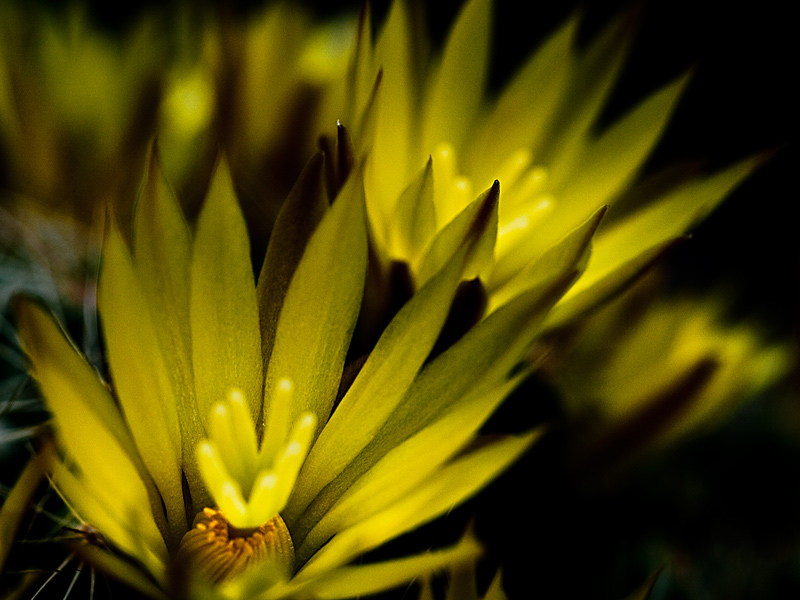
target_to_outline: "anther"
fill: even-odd
[[[230,524],[223,513],[217,509],[206,508],[196,516],[192,529],[183,536],[178,554],[179,559],[188,561],[201,570],[215,583],[237,575],[252,566],[258,565],[262,568],[271,568],[288,577],[291,573],[294,561],[294,549],[290,534],[282,518],[278,514],[258,527],[247,530],[237,529]]]

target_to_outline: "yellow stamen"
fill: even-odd
[[[178,552],[179,560],[189,561],[204,572],[215,583],[235,576],[252,566],[274,569],[278,577],[290,577],[295,557],[292,539],[282,518],[278,515],[257,527],[248,529],[239,529],[231,525],[223,513],[219,509],[205,508],[195,518],[193,528],[184,535]]]

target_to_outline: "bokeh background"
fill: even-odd
[[[629,462],[619,469],[578,476],[567,467],[566,457],[573,440],[556,388],[535,378],[516,393],[487,427],[500,431],[522,430],[543,421],[551,424],[548,433],[536,448],[491,488],[444,519],[381,550],[381,555],[452,541],[473,514],[478,535],[488,543],[489,555],[479,574],[485,579],[502,562],[510,598],[625,598],[659,568],[663,568],[651,600],[800,598],[800,376],[795,369],[784,384],[765,391],[712,431]],[[666,133],[645,169],[651,171],[680,159],[698,159],[712,170],[757,152],[776,150],[774,157],[743,184],[666,260],[669,290],[723,293],[729,303],[729,318],[758,321],[769,339],[800,344],[800,247],[797,234],[797,91],[796,31],[786,3],[770,0],[734,5],[720,0],[651,0],[632,5],[627,2],[520,2],[496,0],[492,85],[496,90],[545,36],[576,10],[584,12],[582,38],[587,39],[622,9],[637,11],[638,34],[622,78],[602,118],[607,124],[656,88],[692,67],[696,72]],[[27,452],[25,432],[45,417],[34,405],[21,416],[6,410],[11,395],[34,396],[19,377],[7,306],[3,306],[3,370],[3,385],[0,482],[7,490]],[[197,8],[197,3],[143,1],[112,3],[97,0],[87,3],[98,27],[120,34],[146,12]],[[428,5],[430,35],[441,41],[462,2],[444,0]],[[0,299],[7,300],[18,280],[14,251],[4,240]],[[304,3],[324,19],[358,9],[359,1],[319,2]],[[79,339],[92,335],[91,317],[73,309],[64,315]],[[251,0],[235,6],[243,19],[265,3]],[[58,12],[67,2],[37,0],[39,4]],[[374,2],[375,19],[379,21],[389,2]],[[414,589],[392,597],[416,597]],[[87,594],[76,588],[75,597]]]

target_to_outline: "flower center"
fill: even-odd
[[[241,529],[232,526],[223,513],[218,509],[206,508],[195,517],[193,528],[185,534],[181,542],[178,555],[204,571],[211,581],[216,583],[239,574],[249,567],[257,565],[273,569],[277,578],[289,577],[295,558],[293,543],[287,527],[280,515],[276,515],[268,521],[255,528]]]
[[[197,456],[199,470],[208,491],[215,503],[224,513],[228,522],[240,530],[252,529],[269,520],[284,509],[310,447],[316,423],[315,417],[309,412],[302,413],[290,430],[289,415],[291,404],[292,385],[287,379],[279,381],[274,391],[264,438],[259,446],[254,423],[242,393],[234,389],[228,394],[227,403],[216,404],[209,420],[209,437],[198,445]]]

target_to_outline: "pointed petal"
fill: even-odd
[[[431,153],[439,143],[446,142],[459,149],[469,132],[478,111],[483,97],[488,67],[492,4],[490,0],[471,0],[463,6],[447,41],[438,71],[429,86],[429,94],[425,101],[426,109],[423,116],[423,135],[421,147],[424,152]]]
[[[181,451],[184,471],[192,496],[200,502],[202,485],[193,456],[201,435],[202,427],[195,399],[191,344],[190,299],[191,235],[177,198],[163,176],[157,152],[154,147],[150,157],[147,176],[135,212],[133,247],[134,266],[149,309],[149,315],[160,344],[161,352],[171,383],[181,430]]]
[[[265,384],[265,419],[269,419],[269,404],[276,388],[284,378],[291,382],[293,389],[288,428],[305,412],[311,412],[317,419],[317,433],[327,420],[337,392],[349,343],[359,311],[366,272],[367,246],[363,188],[359,170],[355,170],[349,177],[342,191],[312,236],[288,288],[279,320]],[[267,445],[279,445],[287,432],[277,432],[280,441],[264,440]]]
[[[575,273],[571,271],[554,282],[525,292],[490,315],[473,328],[460,340],[425,367],[398,408],[391,416],[381,435],[399,435],[401,440],[431,422],[457,400],[479,390],[486,391],[507,380],[509,372],[519,361],[538,333],[548,312],[574,281]]]
[[[519,437],[509,437],[489,443],[449,464],[430,480],[400,501],[385,510],[334,536],[299,572],[305,576],[318,575],[348,562],[357,556],[425,523],[445,513],[471,496],[504,470],[524,452],[528,449],[535,438],[535,433]]]
[[[328,203],[323,185],[323,174],[324,158],[320,152],[312,158],[304,169],[282,207],[272,231],[267,251],[258,281],[257,291],[261,328],[263,366],[266,371],[273,344],[279,316],[289,284],[309,239],[328,209]]]
[[[587,270],[565,297],[549,323],[564,322],[568,315],[573,316],[591,305],[593,295],[599,299],[640,272],[692,226],[698,222],[714,209],[721,200],[762,162],[763,157],[757,156],[745,160],[715,175],[683,185],[604,231],[600,230],[595,238],[592,257]],[[575,302],[574,306],[567,308],[567,304]]]
[[[540,145],[534,147],[533,152],[536,162],[548,165],[551,187],[558,188],[570,175],[576,162],[580,160],[590,130],[609,96],[620,73],[632,39],[630,21],[633,15],[624,13],[609,24],[600,34],[583,57],[579,59],[569,90],[559,103],[559,112],[553,120],[549,128],[539,141]]]
[[[388,232],[389,253],[393,256],[406,259],[413,268],[428,243],[435,236],[436,220],[435,208],[433,200],[433,170],[432,160],[429,160],[417,176],[402,193],[397,201],[391,221],[393,225]]]
[[[577,24],[577,18],[571,18],[537,50],[503,92],[493,109],[483,118],[475,135],[466,142],[468,149],[465,157],[468,170],[478,186],[484,186],[497,176],[498,169],[507,158],[521,148],[535,148],[553,118],[574,68],[573,46]],[[486,148],[492,148],[492,152],[486,152]],[[500,180],[505,185],[509,182]]]
[[[353,384],[322,431],[306,461],[289,508],[283,516],[291,524],[322,488],[339,475],[353,458],[366,446],[400,401],[434,346],[447,317],[468,256],[469,248],[465,246],[440,273],[411,298],[391,322],[373,350]]]
[[[29,506],[37,487],[44,478],[44,469],[40,459],[34,457],[27,464],[0,507],[0,573],[2,573],[5,561],[8,556],[21,520]]]
[[[152,302],[163,310],[163,315],[159,310],[159,327],[169,331],[167,338],[176,351],[188,356],[189,334],[189,268],[191,253],[191,238],[189,229],[175,194],[164,178],[156,148],[151,152],[146,179],[136,207],[134,226],[133,252],[137,272]]]
[[[117,487],[99,487],[86,479],[77,477],[57,458],[50,469],[53,485],[71,511],[83,521],[95,527],[116,547],[138,560],[153,574],[157,577],[164,572],[167,550],[147,504],[131,502],[126,492],[130,487],[130,481],[125,488]]]
[[[601,230],[597,237],[593,260],[587,273],[602,265],[605,271],[613,261],[612,256],[620,263],[635,255],[647,244],[651,246],[681,235],[704,218],[737,186],[763,162],[764,156],[753,156],[709,177],[690,182],[672,191],[605,231]],[[586,287],[588,282],[581,282],[581,287]]]
[[[509,282],[505,283],[496,281],[493,272],[489,287],[490,295],[489,312],[526,290],[553,280],[571,270],[583,271],[588,260],[590,244],[606,212],[608,207],[601,207],[592,216],[550,248],[539,258],[523,266]]]
[[[104,331],[110,369],[119,403],[142,459],[158,488],[166,508],[171,540],[177,546],[186,528],[186,521],[181,480],[182,474],[181,436],[176,403],[165,362],[160,351],[158,340],[142,290],[138,284],[127,248],[116,229],[111,227],[103,251],[103,262],[98,291],[98,304]]]
[[[480,427],[502,401],[519,384],[519,376],[492,389],[487,393],[471,393],[462,398],[440,418],[388,451],[378,462],[361,477],[351,483],[346,475],[329,487],[305,515],[295,530],[297,557],[301,564],[307,560],[333,535],[368,518],[409,494],[434,476],[441,467],[466,446]],[[325,509],[330,502],[325,503],[342,482],[348,482],[346,489],[336,490],[342,496],[331,508]],[[386,448],[379,441],[377,448]]]
[[[313,527],[351,485],[390,450],[455,408],[460,401],[470,402],[482,397],[489,408],[496,399],[491,394],[499,390],[508,379],[509,372],[520,360],[535,338],[548,311],[574,280],[574,274],[570,273],[561,280],[543,288],[529,290],[482,321],[455,344],[435,359],[422,370],[399,405],[395,409],[369,446],[343,471],[341,475],[324,489],[309,507],[300,522],[298,535]]]
[[[664,242],[644,251],[626,263],[621,265],[603,277],[593,281],[592,284],[578,293],[573,294],[571,289],[553,309],[548,316],[543,329],[551,330],[566,324],[591,310],[604,301],[610,298],[646,272],[659,261],[674,247],[685,240],[685,236]],[[578,281],[587,276],[585,272]]]
[[[507,600],[507,597],[502,587],[502,572],[499,568],[490,585],[490,586],[483,600]]]
[[[665,128],[689,79],[689,74],[680,77],[651,96],[614,125],[596,141],[589,144],[580,162],[580,166],[565,183],[562,189],[553,191],[558,200],[572,211],[583,212],[590,210],[594,207],[608,202],[627,185],[649,155]]]
[[[418,285],[422,285],[443,267],[463,244],[474,237],[474,231],[481,231],[481,236],[473,248],[469,266],[465,270],[463,277],[470,280],[482,274],[492,265],[494,246],[497,236],[497,212],[500,193],[499,182],[495,181],[493,185],[462,211],[440,231],[431,243],[420,265],[418,275]]]
[[[16,307],[22,346],[30,361],[30,370],[38,382],[48,409],[53,414],[58,438],[70,460],[74,460],[83,474],[83,482],[76,491],[63,490],[73,503],[83,499],[95,503],[100,496],[115,510],[124,512],[124,519],[134,514],[144,537],[150,541],[158,557],[166,552],[156,520],[161,524],[165,524],[161,501],[110,394],[93,370],[46,311],[28,300],[20,299]]]
[[[100,487],[124,490],[126,496],[131,502],[149,505],[147,493],[135,462],[138,458],[133,442],[110,394],[93,369],[71,343],[49,313],[29,300],[21,299],[16,305],[22,347],[29,359],[31,371],[38,383],[48,408],[53,415],[60,439],[70,457],[75,460],[87,477]]]
[[[473,539],[468,539],[452,547],[415,556],[367,565],[341,567],[319,577],[302,587],[303,591],[321,599],[339,599],[372,594],[395,587],[418,578],[453,566],[474,562],[481,555],[481,546]],[[300,585],[302,585],[302,575],[298,575]]]
[[[237,388],[244,394],[255,423],[260,417],[262,390],[262,366],[259,318],[247,230],[235,193],[226,161],[220,158],[198,223],[191,267],[191,314],[193,367],[198,408],[202,422],[206,422],[214,405],[225,400],[230,389]]]
[[[422,166],[425,157],[421,157],[419,164],[408,163],[416,136],[414,132],[418,125],[413,117],[419,100],[420,79],[417,53],[421,54],[420,38],[422,29],[415,27],[413,9],[410,2],[393,2],[375,48],[373,72],[381,71],[380,92],[376,98],[377,103],[374,141],[364,177],[367,194],[367,208],[370,220],[377,234],[382,237],[387,229],[389,215],[386,211],[408,183],[407,176]]]

